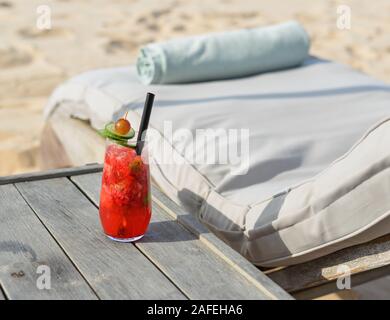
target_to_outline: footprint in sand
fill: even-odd
[[[5,47],[0,45],[0,68],[8,68],[20,66],[30,64],[34,59],[35,58],[33,53],[32,50],[23,49],[16,46],[9,46]]]
[[[146,24],[146,26],[149,30],[153,31],[158,30],[158,25],[153,21],[158,21],[159,19],[160,18],[171,13],[171,9],[170,8],[166,8],[166,9],[153,10],[150,12],[144,12],[139,16],[135,20],[137,24]]]
[[[159,31],[160,28],[158,24],[154,23],[150,23],[145,26],[147,30],[148,29],[150,31]]]
[[[143,25],[143,28],[145,28],[149,31],[151,31],[155,32],[160,30],[160,26],[156,23],[151,21],[154,20],[149,18],[151,17],[145,16],[141,16],[136,19],[136,23],[139,24]]]
[[[112,54],[116,53],[120,51],[132,51],[138,48],[138,43],[136,43],[132,41],[120,39],[110,39],[105,45],[105,51],[110,54]]]
[[[137,18],[136,21],[137,24],[143,24],[147,22],[148,20],[149,19],[145,16],[141,16]]]
[[[72,35],[71,31],[61,28],[56,28],[50,29],[40,30],[36,28],[23,28],[18,31],[19,35],[25,38],[39,38],[60,37],[68,37]]]
[[[152,17],[155,19],[156,19],[164,15],[166,15],[170,13],[171,11],[170,7],[165,9],[155,10],[151,12]]]
[[[11,8],[13,6],[11,2],[5,1],[0,1],[0,8]]]
[[[188,14],[184,12],[183,12],[179,14],[179,18],[182,20],[187,21],[192,18],[191,17],[189,14]]]
[[[184,24],[177,24],[172,27],[172,31],[178,32],[182,32],[186,31],[187,28],[186,27]]]

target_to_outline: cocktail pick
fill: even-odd
[[[141,155],[142,150],[144,146],[144,141],[149,122],[150,117],[153,105],[155,95],[152,93],[148,92],[146,96],[146,98],[142,115],[138,134],[136,144],[136,154]]]

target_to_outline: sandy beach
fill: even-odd
[[[43,127],[42,111],[49,95],[56,86],[73,75],[91,69],[127,65],[134,62],[139,47],[147,43],[181,36],[265,25],[295,19],[301,22],[309,32],[312,40],[311,54],[344,63],[384,81],[390,83],[390,0],[376,0],[375,4],[362,0],[325,1],[285,0],[262,1],[252,0],[164,0],[160,1],[146,0],[96,0],[89,2],[78,0],[48,0],[44,3],[50,7],[52,28],[46,32],[36,28],[37,8],[42,1],[2,0],[0,4],[0,28],[1,32],[0,53],[0,176],[29,171],[39,170],[38,156],[40,135]],[[337,7],[342,4],[351,7],[351,27],[348,31],[337,28]],[[373,296],[372,286],[361,288],[346,298],[360,298]],[[375,288],[385,293],[389,287],[381,280]]]
[[[40,1],[2,1],[0,3],[0,26],[2,38],[0,45],[0,175],[9,174],[40,169],[37,159],[40,133],[43,123],[41,115],[47,98],[57,85],[71,76],[90,69],[131,64],[135,59],[139,47],[146,43],[180,36],[247,27],[254,27],[292,19],[299,20],[309,32],[312,40],[311,54],[342,62],[385,81],[390,82],[390,43],[388,36],[390,29],[390,1],[378,0],[375,7],[363,0],[345,1],[309,1],[301,0],[287,1],[225,0],[203,1],[173,0],[156,1],[140,0],[118,0],[112,1],[96,0],[92,3],[79,0],[45,1],[51,11],[52,30],[40,31],[36,26]],[[349,5],[352,13],[350,30],[337,29],[337,8],[339,4]]]

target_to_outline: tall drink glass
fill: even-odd
[[[147,152],[143,151],[141,155],[137,155],[135,148],[129,146],[125,146],[111,139],[107,139],[100,197],[100,206],[99,213],[104,232],[112,240],[123,242],[131,242],[142,238],[146,231],[150,221],[151,215],[151,207],[150,184],[149,167],[147,163]]]

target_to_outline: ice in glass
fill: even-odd
[[[117,241],[128,242],[134,241],[140,239],[146,232],[151,216],[151,205],[149,167],[145,159],[145,154],[137,155],[135,149],[129,146],[123,145],[114,140],[107,139],[100,198],[100,207],[99,211],[101,221],[105,234],[110,238]]]

